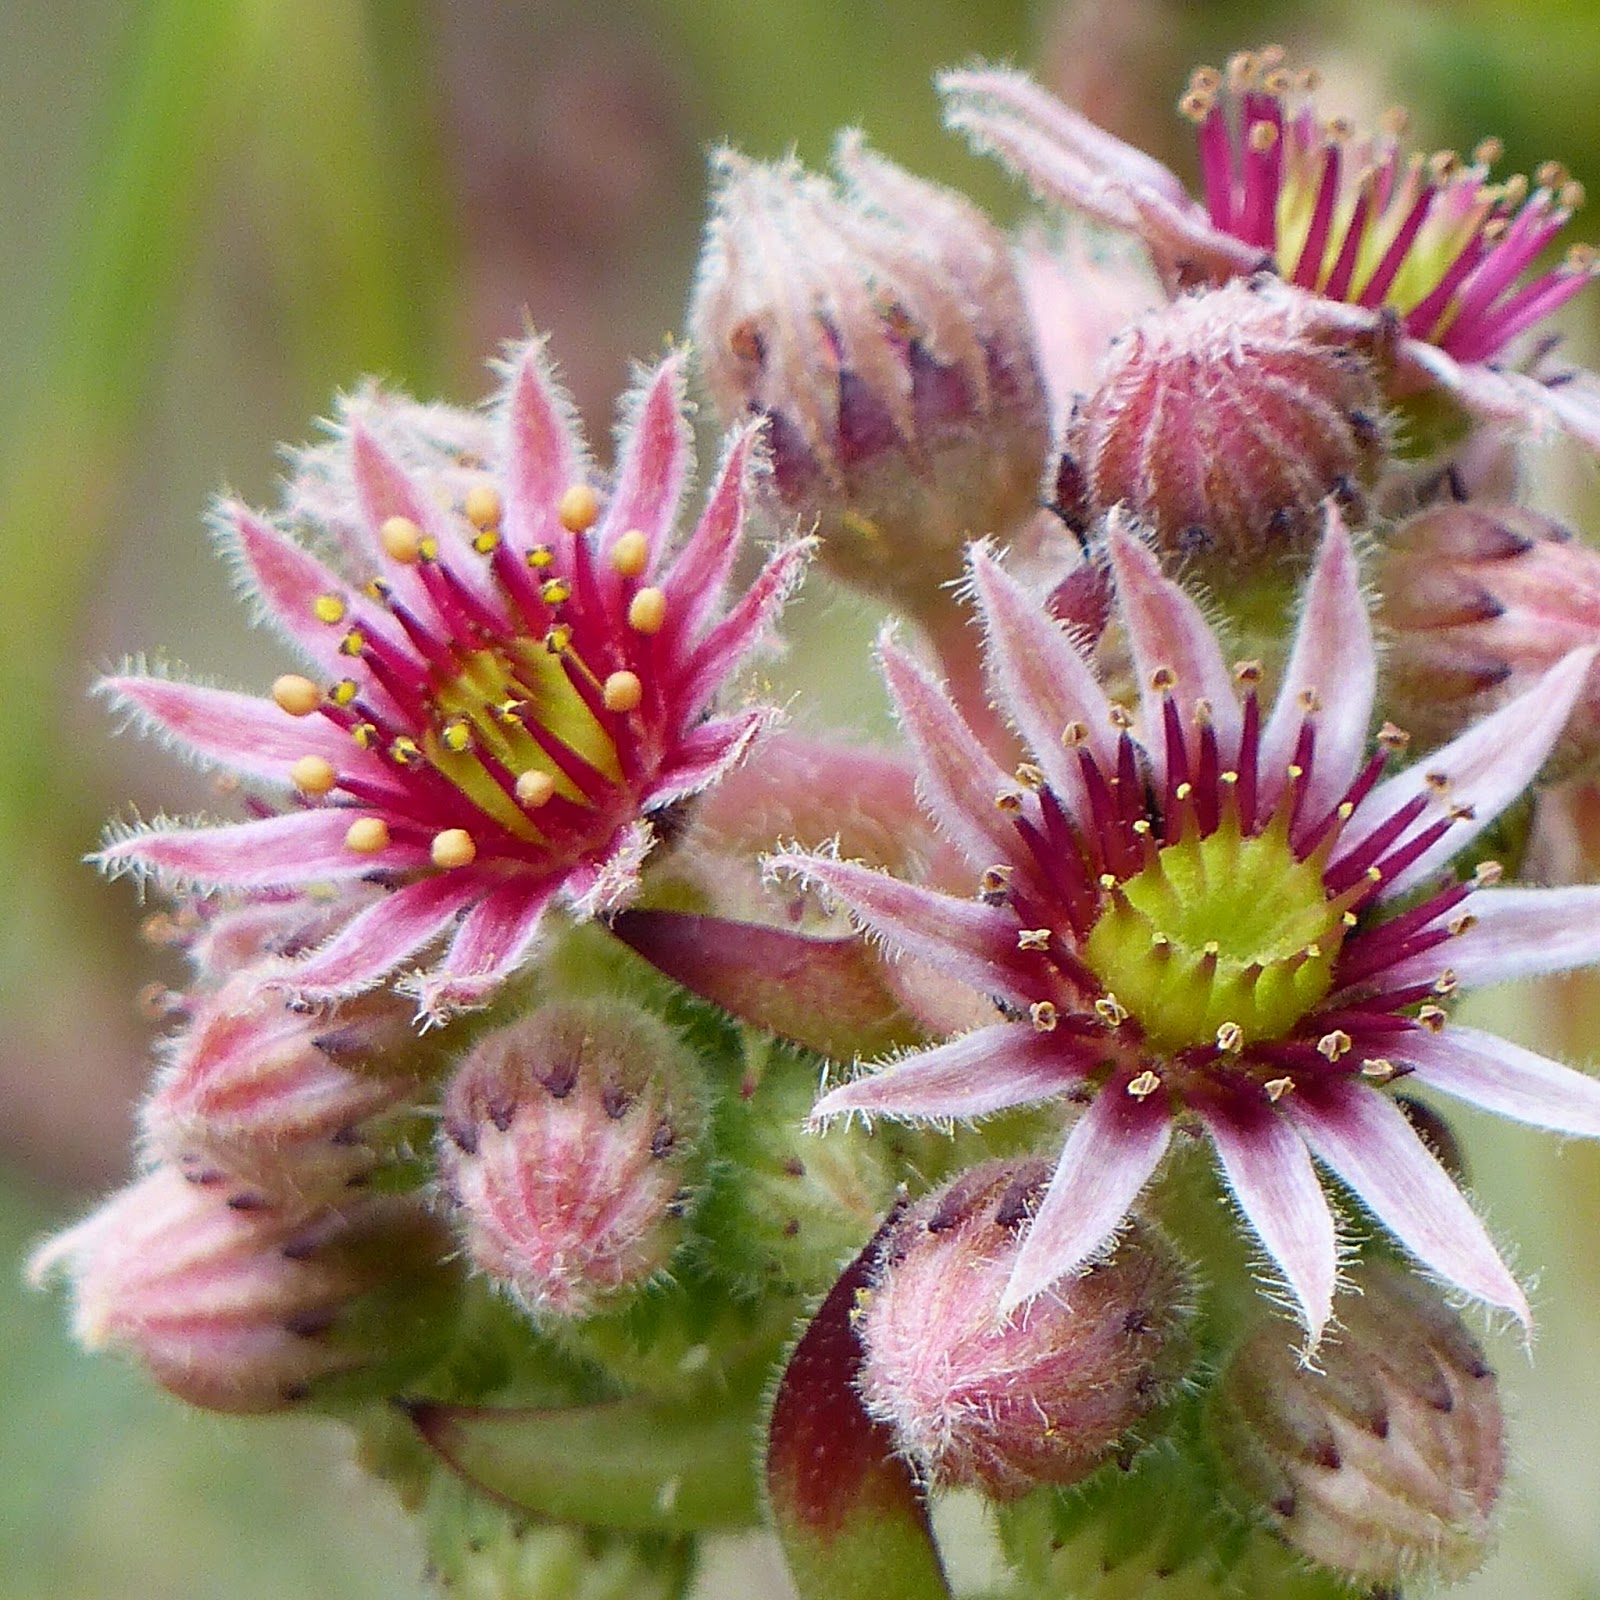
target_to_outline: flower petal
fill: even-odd
[[[114,874],[129,870],[153,873],[169,883],[221,888],[260,889],[291,887],[320,881],[359,878],[376,871],[413,869],[428,864],[427,850],[420,846],[394,845],[379,853],[356,853],[346,847],[345,840],[354,812],[345,807],[324,807],[293,812],[238,824],[182,828],[155,826],[115,839],[91,859]]]
[[[1233,1108],[1200,1107],[1222,1167],[1236,1200],[1297,1298],[1314,1347],[1330,1317],[1338,1267],[1335,1225],[1318,1175],[1302,1138],[1270,1108],[1240,1115]]]
[[[590,468],[580,445],[574,406],[552,374],[543,339],[529,339],[515,359],[508,378],[508,400],[505,415],[503,532],[520,553],[538,546],[558,545],[565,532],[557,514],[562,495],[569,487],[587,481]]]
[[[775,868],[798,871],[808,884],[819,885],[842,900],[869,931],[883,938],[894,950],[916,957],[969,987],[1026,1006],[1049,992],[1039,980],[1038,968],[1028,968],[1019,957],[1016,918],[1012,913],[915,885],[858,864],[813,855],[789,854],[772,858]]]
[[[1499,1037],[1473,1028],[1451,1025],[1437,1036],[1418,1029],[1393,1053],[1415,1067],[1418,1080],[1502,1116],[1554,1131],[1589,1137],[1600,1137],[1600,1080]]]
[[[347,736],[320,716],[292,717],[271,700],[237,692],[155,677],[129,675],[104,678],[97,687],[144,725],[210,763],[221,764],[242,775],[281,785],[290,783],[289,768],[306,755],[322,756],[337,768],[359,764],[382,777],[381,764],[369,761]]]
[[[1186,732],[1191,768],[1199,756],[1199,729],[1192,714],[1197,701],[1207,701],[1222,760],[1230,765],[1238,754],[1241,713],[1233,676],[1222,655],[1215,633],[1194,601],[1164,574],[1156,555],[1123,527],[1114,514],[1108,537],[1118,602],[1126,623],[1141,699],[1142,740],[1150,754],[1158,788],[1165,783],[1165,741],[1162,734],[1164,695],[1152,685],[1153,675],[1164,668],[1176,676],[1174,694]]]
[[[324,671],[335,677],[343,676],[349,661],[338,650],[344,629],[324,623],[313,613],[313,603],[322,595],[346,596],[349,586],[299,545],[243,505],[225,501],[214,513],[219,535],[236,556],[247,581],[270,621]]]
[[[511,882],[491,890],[466,913],[444,958],[415,984],[421,1015],[440,1023],[457,1011],[481,1007],[527,958],[559,879],[550,878],[537,883]]]
[[[693,640],[700,634],[717,608],[742,539],[748,483],[760,437],[761,425],[757,422],[733,434],[701,519],[660,584],[667,597],[667,617],[676,637]]]
[[[708,704],[742,660],[761,641],[798,583],[815,548],[815,541],[807,538],[778,550],[725,617],[709,631],[688,656],[686,681],[678,688],[677,710],[685,722],[693,719]]]
[[[645,574],[653,574],[675,519],[692,461],[691,433],[685,412],[684,363],[681,354],[668,357],[648,377],[642,394],[629,402],[635,409],[619,433],[620,462],[614,492],[598,533],[598,554],[603,570],[616,580],[606,559],[618,539],[627,531],[638,530],[647,537],[649,554]]]
[[[1347,1184],[1375,1215],[1424,1265],[1476,1297],[1511,1311],[1528,1328],[1533,1322],[1526,1298],[1500,1257],[1476,1213],[1391,1099],[1363,1083],[1344,1083],[1286,1095],[1279,1106],[1305,1137],[1313,1152]]]
[[[1062,744],[1064,731],[1075,722],[1088,730],[1087,747],[1104,771],[1116,771],[1118,738],[1110,720],[1112,707],[1093,670],[1065,630],[1022,587],[1003,570],[984,546],[977,546],[970,557],[972,578],[986,627],[988,664],[997,700],[1014,723],[1053,790],[1073,815],[1086,819],[1088,809],[1079,762]]]
[[[457,916],[485,892],[483,879],[465,871],[439,873],[413,881],[358,914],[328,941],[302,960],[282,964],[272,982],[303,996],[319,1000],[343,998],[369,987],[444,931]]]
[[[1552,888],[1493,888],[1474,891],[1465,908],[1475,920],[1446,944],[1394,965],[1382,974],[1386,986],[1399,988],[1416,981],[1432,981],[1447,966],[1464,990],[1565,971],[1600,963],[1600,886],[1582,885]]]
[[[942,834],[952,840],[980,873],[992,864],[1011,862],[1020,854],[1016,831],[996,805],[997,795],[1018,791],[1018,783],[997,765],[941,691],[885,634],[878,649],[886,682],[918,767],[917,788],[923,804]]]
[[[1335,864],[1394,812],[1418,795],[1430,795],[1430,803],[1413,826],[1413,833],[1445,815],[1453,805],[1470,808],[1437,843],[1382,887],[1384,899],[1408,891],[1450,861],[1528,787],[1562,732],[1597,653],[1589,648],[1570,652],[1534,686],[1442,747],[1378,786],[1346,826],[1333,860]]]
[[[774,722],[775,712],[762,708],[730,717],[713,719],[699,725],[676,744],[670,764],[661,771],[642,799],[642,809],[649,811],[705,790],[743,759],[753,742]]]
[[[1164,1096],[1158,1093],[1139,1099],[1127,1093],[1120,1079],[1112,1078],[1072,1129],[1047,1192],[1029,1227],[1001,1302],[1001,1314],[1006,1314],[1087,1262],[1110,1240],[1164,1155],[1171,1137],[1172,1122]]]
[[[962,1036],[933,1049],[901,1057],[826,1094],[811,1111],[813,1123],[852,1111],[918,1119],[970,1118],[1059,1095],[1071,1087],[1094,1062],[1094,1054],[1084,1050],[1081,1061],[1074,1046],[1013,1023],[999,1023]]]
[[[1301,808],[1302,815],[1320,820],[1342,797],[1357,774],[1366,750],[1376,683],[1376,656],[1355,553],[1339,510],[1329,502],[1325,536],[1306,591],[1288,667],[1262,736],[1259,760],[1259,809],[1264,816],[1275,806],[1306,715],[1305,697],[1315,699],[1315,754]]]

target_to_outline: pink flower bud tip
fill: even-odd
[[[1132,1223],[1112,1256],[1006,1317],[1000,1307],[1028,1221],[1050,1175],[1047,1164],[1036,1161],[980,1166],[912,1207],[886,1239],[875,1284],[857,1307],[858,1326],[865,1352],[860,1388],[869,1412],[892,1427],[899,1447],[931,1481],[975,1486],[1008,1498],[1042,1482],[1073,1484],[1100,1465],[1181,1379],[1190,1353],[1185,1331],[1189,1290],[1182,1265],[1166,1241],[1144,1224]]]
[[[474,1263],[535,1311],[582,1317],[614,1292],[642,1283],[665,1266],[679,1240],[689,1162],[703,1122],[694,1062],[671,1029],[647,1013],[612,999],[602,1004],[554,1004],[479,1042],[452,1080],[444,1100],[439,1169]]]
[[[81,1223],[42,1245],[29,1265],[36,1284],[60,1270],[69,1279],[74,1297],[74,1332],[86,1349],[125,1349],[168,1391],[199,1408],[238,1413],[274,1411],[310,1397],[323,1382],[401,1358],[416,1339],[431,1292],[445,1284],[448,1240],[426,1214],[399,1196],[363,1200],[339,1212],[312,1213],[229,1203],[214,1189],[193,1184],[171,1167],[160,1167],[118,1193]]]

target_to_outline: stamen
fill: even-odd
[[[1054,1032],[1059,1022],[1058,1010],[1052,1002],[1046,1000],[1037,1002],[1030,1006],[1030,1017],[1034,1030],[1041,1033]]]
[[[515,783],[515,794],[518,801],[529,809],[538,809],[548,803],[557,791],[554,777],[540,769],[531,769],[519,775]]]
[[[312,603],[311,610],[316,619],[330,626],[336,626],[343,621],[347,613],[346,602],[339,594],[326,593],[316,597]]]
[[[1047,927],[1019,929],[1017,937],[1017,948],[1022,951],[1046,951],[1050,948],[1052,930]]]
[[[430,857],[435,866],[444,870],[463,868],[472,864],[477,854],[477,848],[471,834],[465,829],[455,828],[442,831],[434,836],[430,849]]]
[[[1216,1043],[1218,1050],[1226,1053],[1237,1054],[1241,1052],[1244,1041],[1243,1031],[1237,1023],[1229,1021],[1220,1025],[1216,1034]]]
[[[599,499],[594,489],[587,484],[579,483],[571,486],[563,493],[558,504],[557,513],[561,523],[570,533],[581,534],[594,525],[599,515]]]
[[[384,550],[393,560],[404,565],[415,564],[420,558],[423,539],[422,531],[415,521],[402,515],[395,515],[384,520],[379,529],[379,540]]]
[[[287,714],[296,717],[304,717],[315,711],[321,704],[322,694],[317,684],[302,675],[286,674],[275,679],[271,689],[271,699]]]
[[[658,634],[665,624],[667,613],[667,600],[664,590],[654,587],[639,589],[630,602],[627,615],[628,624],[635,631],[646,636]]]
[[[476,484],[468,491],[464,501],[463,508],[468,521],[481,531],[497,528],[504,514],[500,495],[492,485],[485,483]]]
[[[332,764],[323,757],[316,755],[306,755],[295,761],[290,769],[290,777],[295,787],[305,794],[319,796],[330,792],[337,784],[337,773]]]
[[[1283,1076],[1264,1082],[1263,1087],[1270,1101],[1275,1103],[1288,1093],[1293,1091],[1295,1087],[1293,1077]]]
[[[611,548],[609,562],[614,572],[625,578],[636,578],[643,575],[648,563],[649,553],[649,541],[642,531],[634,529],[623,533]]]
[[[607,710],[619,714],[629,713],[637,709],[643,701],[643,684],[638,675],[631,671],[622,670],[609,674],[603,685],[603,701]]]
[[[390,832],[387,822],[379,817],[361,817],[351,823],[345,835],[344,844],[347,849],[358,854],[374,854],[387,849],[390,843]]]
[[[1127,1084],[1127,1094],[1142,1101],[1159,1090],[1161,1086],[1161,1078],[1152,1070],[1148,1068]]]

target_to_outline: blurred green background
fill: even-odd
[[[201,809],[205,786],[148,745],[118,739],[86,691],[96,670],[167,644],[196,672],[259,686],[284,664],[269,638],[249,631],[201,526],[207,498],[223,485],[263,503],[275,494],[276,441],[304,439],[333,392],[368,371],[462,401],[482,390],[481,360],[528,319],[546,331],[595,436],[604,440],[632,358],[649,356],[681,321],[700,225],[704,148],[718,140],[821,162],[840,123],[859,122],[888,154],[1014,211],[1015,195],[938,129],[930,71],[981,54],[1027,62],[1103,121],[1182,164],[1184,130],[1170,109],[1192,62],[1279,37],[1353,105],[1410,102],[1424,138],[1463,148],[1496,131],[1517,167],[1554,155],[1600,182],[1600,10],[1590,1],[1299,6],[1162,0],[613,0],[368,0],[2,0],[0,41],[0,642],[8,704],[0,739],[0,1374],[0,1600],[419,1596],[419,1557],[398,1514],[347,1465],[335,1430],[311,1421],[233,1423],[186,1412],[113,1362],[80,1357],[67,1343],[59,1305],[20,1287],[25,1248],[123,1176],[150,1035],[131,997],[170,970],[138,941],[135,895],[78,864],[109,812]],[[1463,1595],[1584,1600],[1600,1590],[1600,1154],[1487,1124],[1466,1127],[1480,1199],[1539,1287],[1540,1341],[1531,1365],[1513,1339],[1496,1344],[1513,1412],[1515,1462],[1502,1550]],[[1590,982],[1495,999],[1497,1026],[1592,1061],[1600,1004]],[[1541,457],[1542,497],[1600,535],[1591,466],[1554,450]],[[771,1559],[746,1548],[716,1562],[708,1593],[782,1595]],[[816,594],[800,608],[801,657],[860,619]],[[1594,351],[1595,294],[1568,324],[1580,350]],[[829,697],[854,717],[871,692],[835,680]]]

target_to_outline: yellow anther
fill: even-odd
[[[1045,1000],[1030,1005],[1030,1017],[1034,1030],[1043,1033],[1055,1031],[1059,1020],[1057,1008],[1052,1002]]]
[[[551,627],[547,632],[544,639],[545,649],[552,654],[560,654],[566,651],[571,644],[572,632],[571,627],[564,624],[558,624]]]
[[[1344,1030],[1335,1029],[1323,1035],[1318,1041],[1316,1048],[1319,1054],[1330,1062],[1336,1062],[1351,1050],[1353,1041]]]
[[[389,747],[389,756],[400,766],[412,766],[422,759],[422,753],[415,741],[408,736],[403,735],[394,739]]]
[[[1180,115],[1195,123],[1203,123],[1209,114],[1215,102],[1214,95],[1192,87],[1179,99],[1178,108]]]
[[[414,520],[401,514],[387,518],[381,525],[379,532],[380,541],[386,553],[397,562],[408,565],[418,562],[423,540],[422,530]]]
[[[1127,1084],[1127,1094],[1142,1101],[1159,1090],[1161,1086],[1161,1079],[1153,1070],[1147,1069]]]
[[[526,702],[515,697],[511,697],[490,706],[490,713],[501,723],[507,725],[519,723],[526,708]]]
[[[365,638],[359,629],[351,629],[341,640],[338,648],[340,653],[350,657],[359,657],[366,644]]]
[[[1017,936],[1017,949],[1025,951],[1045,951],[1049,949],[1053,930],[1046,928],[1020,929]]]
[[[522,773],[515,782],[515,796],[521,804],[529,809],[538,809],[550,801],[556,792],[555,779],[548,773],[533,768]]]
[[[1477,924],[1478,918],[1470,912],[1463,912],[1451,920],[1447,925],[1447,931],[1453,936],[1459,937],[1472,929]]]
[[[980,897],[987,901],[997,901],[1003,899],[1013,874],[1013,869],[1009,864],[999,863],[985,869],[980,879],[979,890]]]
[[[438,545],[437,540],[429,536],[423,536],[418,548],[418,557],[420,561],[432,563],[437,560],[438,554]]]
[[[1100,874],[1097,881],[1100,887],[1108,892],[1116,887],[1117,880],[1114,874],[1108,872]]]
[[[455,828],[442,831],[434,836],[430,848],[430,858],[435,866],[447,870],[469,866],[476,859],[477,849],[471,834],[465,829]]]
[[[551,606],[560,605],[570,598],[571,590],[570,585],[562,578],[552,578],[542,584],[540,590],[541,598]]]
[[[1089,737],[1089,729],[1082,721],[1071,721],[1064,729],[1061,735],[1061,744],[1067,748],[1077,748],[1086,742]]]
[[[363,588],[363,592],[372,600],[385,603],[389,600],[392,593],[390,585],[386,582],[378,578],[373,578]]]
[[[1388,749],[1395,750],[1404,749],[1410,742],[1411,735],[1391,722],[1385,721],[1377,733],[1377,742]]]
[[[498,547],[501,541],[501,536],[498,528],[490,528],[480,532],[472,539],[472,546],[476,553],[483,555],[489,555]]]
[[[1504,870],[1502,864],[1493,860],[1486,860],[1479,863],[1474,870],[1474,882],[1476,887],[1486,887],[1500,883]]]
[[[1186,801],[1193,792],[1192,784],[1187,781],[1178,783],[1174,791],[1175,798],[1181,802]]]
[[[1112,726],[1119,731],[1129,731],[1134,726],[1134,718],[1128,708],[1114,701],[1109,708],[1109,720]]]
[[[1153,829],[1149,820],[1145,818],[1138,818],[1131,825],[1133,832],[1141,838],[1152,833]]]
[[[1237,1023],[1229,1021],[1220,1025],[1216,1034],[1216,1045],[1219,1050],[1229,1053],[1240,1053],[1244,1040],[1243,1031]]]
[[[351,730],[351,737],[358,746],[363,749],[372,749],[378,741],[378,730],[371,722],[363,722],[354,726]]]
[[[1113,1027],[1120,1027],[1129,1017],[1129,1012],[1111,992],[1094,1001],[1094,1010],[1101,1020]]]
[[[1311,715],[1318,713],[1321,709],[1322,704],[1319,692],[1315,688],[1307,687],[1300,692],[1297,698],[1298,707],[1304,714]]]
[[[647,587],[639,590],[633,597],[628,608],[627,619],[630,627],[641,634],[652,635],[660,632],[665,623],[667,614],[667,599],[663,590],[655,587]]]
[[[534,547],[527,553],[526,560],[528,566],[536,570],[546,570],[553,564],[553,553],[548,546],[540,545]]]
[[[357,854],[373,854],[386,849],[390,843],[389,825],[380,817],[362,817],[351,823],[346,833],[344,842],[347,849]]]
[[[1561,163],[1554,161],[1545,161],[1535,170],[1535,177],[1540,186],[1549,189],[1558,189],[1569,180],[1569,174]]]
[[[1474,149],[1472,158],[1475,164],[1486,167],[1492,166],[1504,157],[1504,143],[1497,137],[1491,136],[1483,139]]]
[[[316,683],[302,675],[286,674],[275,679],[271,689],[271,697],[281,710],[294,717],[303,717],[313,713],[321,703],[322,694]]]
[[[346,614],[346,603],[340,595],[327,593],[317,596],[312,603],[312,613],[318,620],[328,625],[336,625],[343,621]]]
[[[1177,685],[1177,676],[1175,670],[1169,666],[1159,666],[1150,675],[1150,686],[1153,692],[1163,694],[1171,692]]]
[[[1275,124],[1265,120],[1256,122],[1251,125],[1247,136],[1250,149],[1256,153],[1263,154],[1273,149],[1278,141],[1278,130]]]
[[[1253,687],[1261,681],[1264,671],[1263,663],[1257,659],[1236,661],[1233,670],[1236,681],[1246,687]]]
[[[1442,1031],[1448,1019],[1448,1014],[1440,1007],[1433,1005],[1423,1005],[1418,1011],[1417,1020],[1428,1032],[1436,1034]]]
[[[571,486],[563,493],[558,504],[558,518],[567,530],[575,534],[583,533],[593,526],[599,515],[599,501],[596,492],[589,485],[580,483]]]
[[[1193,721],[1195,726],[1202,728],[1210,726],[1213,722],[1214,710],[1211,702],[1208,698],[1202,697],[1196,700],[1193,707]]]
[[[1447,997],[1455,993],[1459,986],[1459,978],[1453,969],[1445,968],[1432,986],[1433,992],[1441,997]]]
[[[1035,791],[1043,790],[1046,783],[1045,775],[1039,767],[1030,763],[1022,763],[1015,770],[1015,777],[1025,788]]]
[[[620,670],[607,675],[602,688],[602,697],[606,710],[615,713],[627,713],[636,710],[643,701],[643,685],[637,674],[627,670]]]
[[[359,693],[359,686],[354,679],[345,678],[340,680],[335,684],[330,692],[330,697],[335,705],[342,707],[350,705],[356,698]]]
[[[1363,1060],[1360,1070],[1363,1076],[1376,1079],[1388,1079],[1394,1077],[1398,1070],[1393,1060],[1382,1057],[1372,1057]]]
[[[999,792],[995,797],[994,804],[997,809],[1006,814],[1015,815],[1022,811],[1022,796],[1015,791],[1007,790]]]
[[[320,755],[305,755],[296,760],[290,768],[290,779],[298,790],[309,795],[322,795],[331,791],[337,783],[337,773],[332,764]]]
[[[1294,1081],[1290,1076],[1284,1076],[1265,1082],[1263,1086],[1270,1101],[1275,1103],[1295,1088]]]
[[[645,572],[649,558],[649,540],[641,530],[632,529],[623,533],[613,545],[609,555],[609,562],[615,572],[626,578],[638,578]]]
[[[446,724],[441,733],[441,739],[447,749],[457,753],[464,752],[470,748],[473,742],[470,724],[464,720],[458,718]]]
[[[481,531],[497,527],[501,520],[503,507],[500,495],[492,485],[487,483],[478,483],[468,490],[464,500],[463,507],[467,519]]]

